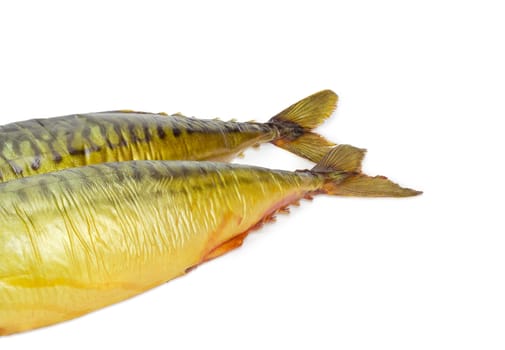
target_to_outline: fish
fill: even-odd
[[[320,194],[366,197],[404,197],[417,195],[421,192],[401,186],[382,176],[368,176],[360,170],[365,150],[347,145],[339,145],[329,151],[311,170],[285,171],[231,163],[200,161],[135,161],[104,163],[37,175],[0,184],[0,334],[5,335],[46,326],[74,318],[129,298],[191,271],[195,267],[240,246],[248,234],[271,220],[277,212],[284,212],[291,205]]]
[[[60,117],[22,121],[0,126],[0,181],[7,181],[68,168],[107,162],[135,160],[186,160],[229,161],[250,147],[266,143],[270,143],[314,162],[319,161],[334,144],[312,130],[325,121],[334,111],[339,97],[332,90],[323,90],[301,100],[282,111],[265,123],[224,121],[213,119],[199,119],[186,117],[181,114],[173,114],[138,112],[125,110],[71,115]]]

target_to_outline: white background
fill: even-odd
[[[503,216],[503,170],[505,93],[504,14],[499,1],[345,1],[228,2],[215,1],[184,1],[178,5],[151,1],[133,2],[5,1],[0,4],[0,122],[4,123],[32,118],[116,109],[179,112],[203,118],[214,117],[264,121],[288,105],[320,89],[331,88],[341,96],[337,112],[319,131],[333,140],[369,149],[363,169],[370,174],[384,174],[404,185],[425,191],[422,196],[408,199],[367,199],[319,197],[250,236],[242,248],[203,266],[185,276],[128,301],[64,324],[0,339],[0,349],[97,349],[101,348],[172,349],[505,349],[505,246]],[[268,144],[258,151],[250,150],[242,162],[287,169],[306,168],[310,164]]]

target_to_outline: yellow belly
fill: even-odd
[[[0,209],[0,254],[2,261],[0,268],[0,334],[7,334],[35,328],[70,319],[130,297],[181,275],[191,268],[236,246],[238,241],[229,243],[235,237],[249,230],[280,206],[303,195],[303,190],[295,183],[278,183],[268,174],[259,176],[245,172],[225,169],[205,176],[197,172],[178,177],[174,176],[134,179],[126,171],[122,176],[127,179],[119,182],[102,174],[90,182],[74,179],[65,185],[57,182],[44,186],[4,183],[4,187],[20,187],[8,193],[1,193],[4,198]],[[10,193],[28,190],[30,200],[25,202]],[[48,173],[43,179],[52,179]]]

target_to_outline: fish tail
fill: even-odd
[[[336,108],[338,97],[332,90],[324,90],[305,98],[287,108],[269,120],[269,124],[273,125],[279,132],[279,136],[271,142],[277,146],[314,162],[320,161],[323,157],[335,144],[327,140],[322,136],[312,131],[326,120]]]
[[[314,168],[309,171],[312,173],[322,175],[325,179],[322,191],[327,194],[343,196],[364,197],[405,197],[418,195],[423,192],[407,188],[402,187],[383,176],[370,176],[366,175],[361,172],[361,164],[365,154],[366,150],[347,145],[338,145],[328,152]]]

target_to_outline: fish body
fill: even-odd
[[[321,193],[366,196],[411,196],[419,192],[403,188],[382,177],[369,177],[358,172],[363,150],[341,145],[331,152],[312,170],[292,172],[225,163],[176,161],[135,161],[100,164],[34,176],[0,184],[0,316],[0,334],[9,334],[44,326],[72,318],[125,299],[184,274],[193,267],[241,245],[246,235],[276,212],[305,197]]]
[[[238,122],[189,118],[179,114],[172,115],[127,111],[117,111],[71,115],[62,117],[29,120],[0,126],[0,182],[67,168],[101,163],[134,160],[195,160],[228,161],[250,147],[270,142],[301,156],[317,162],[329,149],[333,144],[311,131],[326,119],[336,107],[337,97],[332,91],[324,90],[299,101],[272,118],[266,123],[246,122],[242,123]]]
[[[253,227],[288,198],[293,200],[302,196],[303,192],[317,188],[307,176],[299,176],[211,163],[179,163],[175,164],[127,162],[93,166],[77,171],[63,169],[57,177],[50,174],[33,187],[31,180],[19,186],[12,197],[2,190],[0,253],[3,262],[0,268],[0,332],[10,333],[33,328],[74,317],[122,300],[181,275],[187,270],[203,262],[212,251],[223,243]]]

